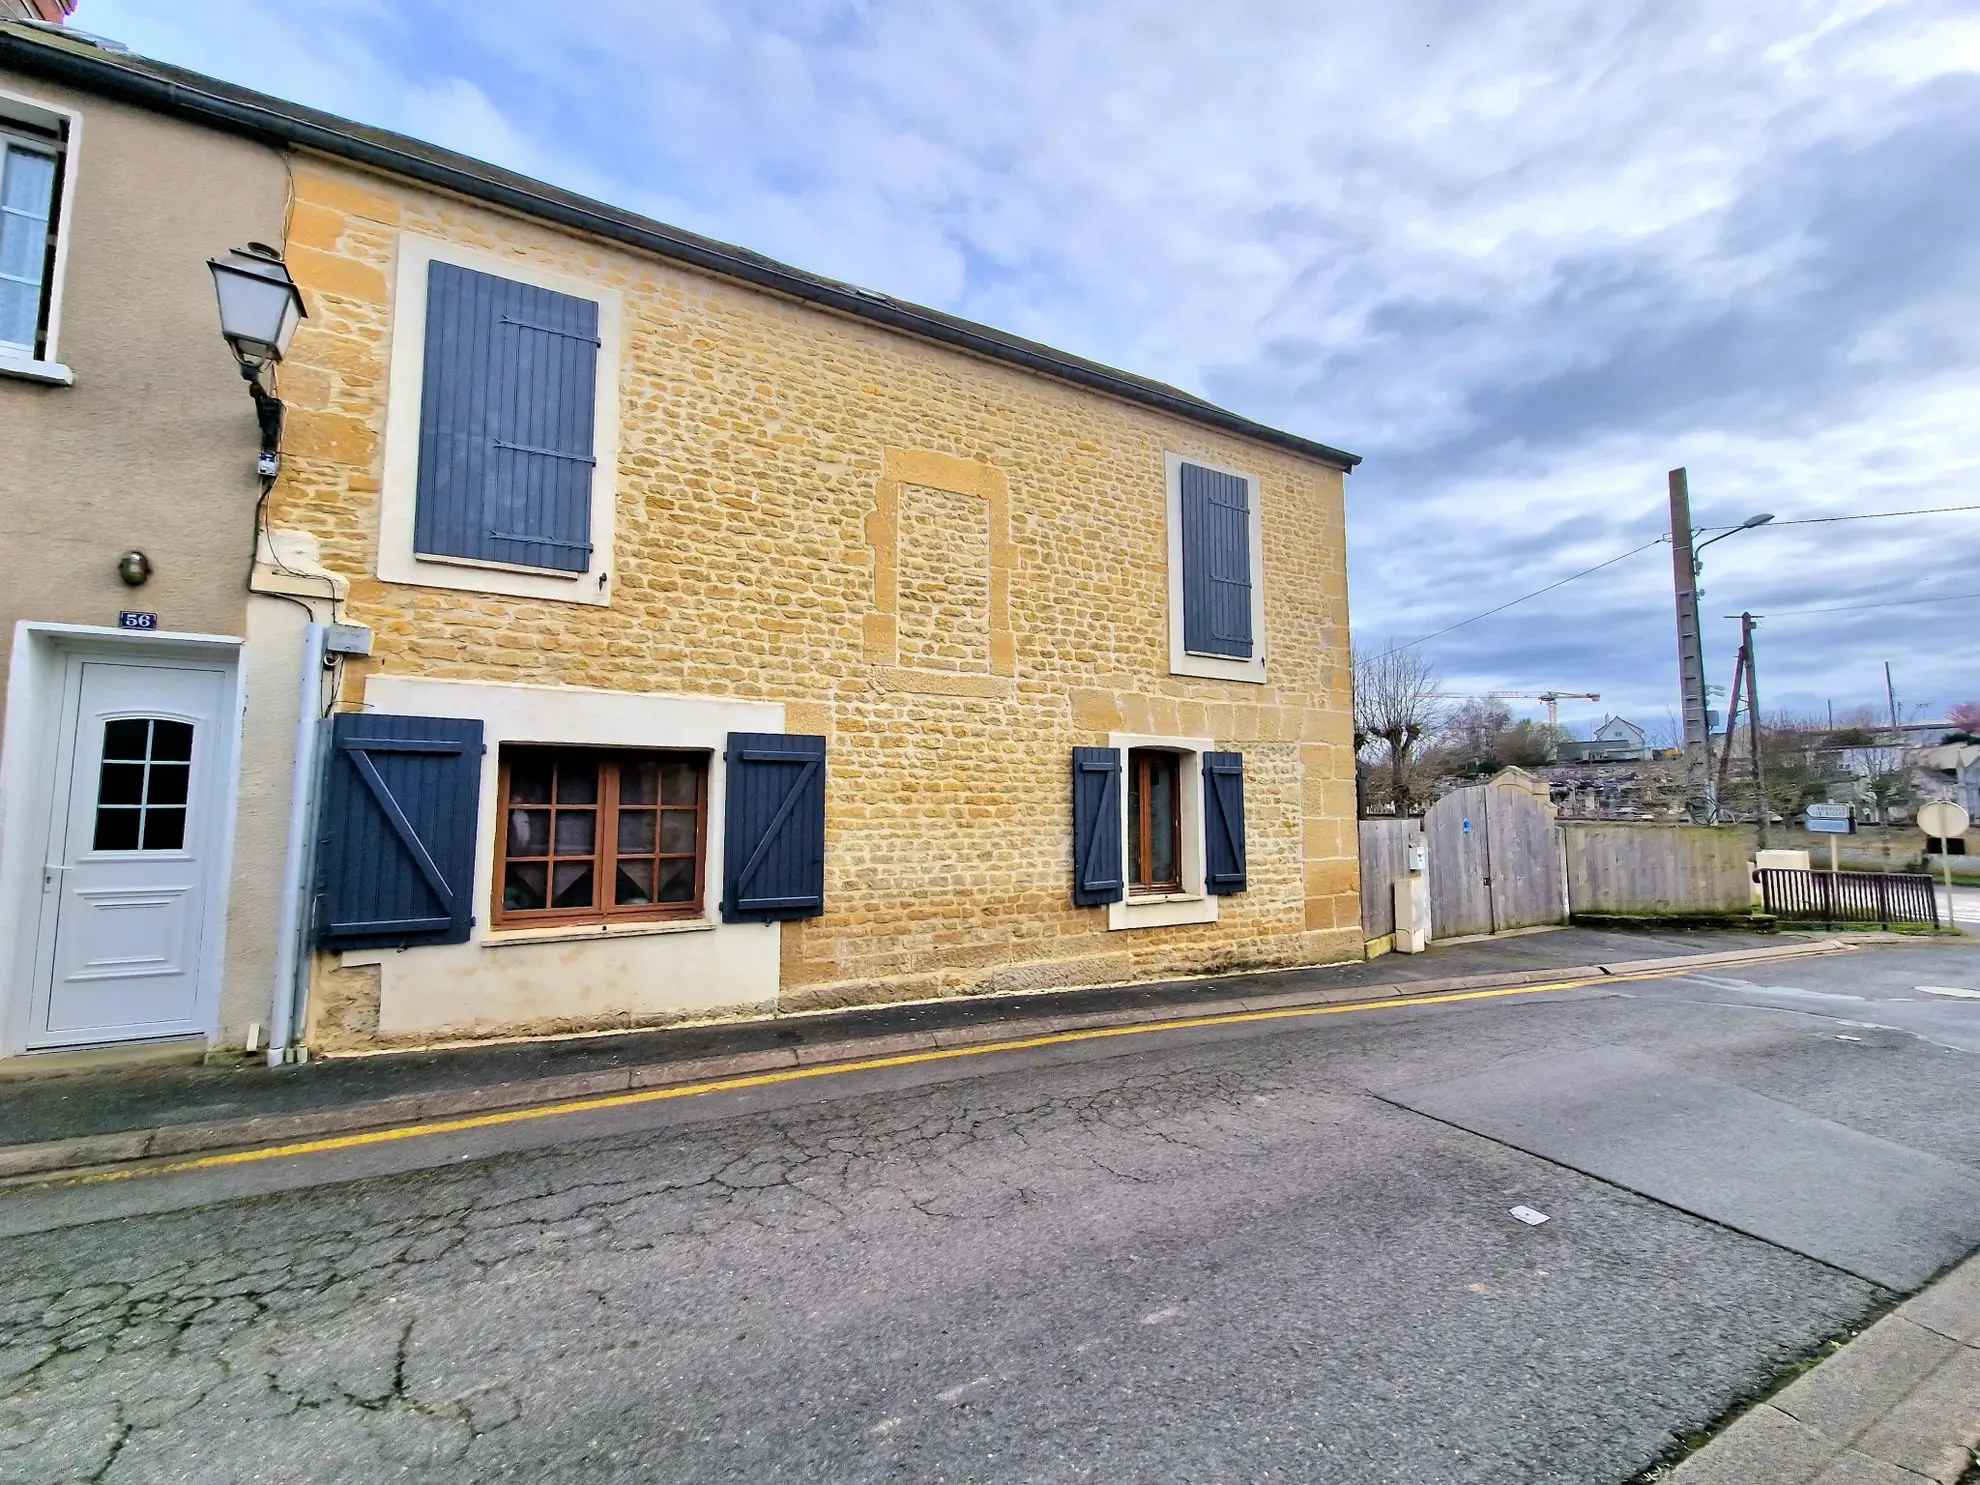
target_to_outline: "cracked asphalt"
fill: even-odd
[[[1626,1481],[1824,1339],[1863,1321],[1897,1296],[1839,1269],[1376,1097],[1544,1054],[1621,1046],[1980,1173],[1980,1001],[1916,990],[1980,986],[1980,949],[1920,947],[1539,996],[1145,1035],[880,1072],[211,1172],[0,1196],[0,1481],[270,1481]],[[1549,1214],[1536,1228],[1509,1217],[1516,1203]]]

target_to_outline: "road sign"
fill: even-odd
[[[1851,806],[1847,804],[1815,803],[1807,806],[1807,813],[1810,818],[1837,820],[1847,820],[1851,813]]]
[[[1816,803],[1806,806],[1804,825],[1807,830],[1813,833],[1846,834],[1853,833],[1852,808],[1847,804]]]
[[[1917,815],[1917,824],[1927,835],[1943,840],[1964,835],[1970,824],[1970,819],[1966,810],[1957,804],[1936,800],[1920,808]]]
[[[1944,801],[1934,801],[1921,807],[1917,815],[1917,824],[1929,836],[1938,838],[1942,846],[1941,863],[1946,893],[1946,919],[1949,928],[1956,928],[1952,891],[1950,842],[1952,837],[1964,835],[1970,823],[1967,811],[1959,805]]]

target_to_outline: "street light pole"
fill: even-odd
[[[1702,790],[1706,823],[1717,823],[1719,815],[1718,783],[1711,765],[1710,724],[1698,603],[1698,577],[1703,568],[1699,553],[1713,543],[1773,521],[1772,513],[1759,513],[1693,547],[1698,528],[1691,527],[1687,470],[1682,467],[1670,471],[1668,478],[1684,736],[1689,772]],[[1728,726],[1727,748],[1734,746]]]
[[[1696,588],[1697,576],[1689,502],[1687,469],[1680,467],[1669,472],[1668,482],[1684,746],[1694,780],[1702,766],[1707,820],[1717,819],[1716,791],[1709,766],[1709,735],[1702,642]]]

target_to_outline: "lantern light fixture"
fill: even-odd
[[[208,260],[216,291],[222,334],[235,356],[254,400],[263,442],[256,469],[266,479],[277,475],[284,406],[264,383],[264,372],[283,358],[299,322],[308,315],[301,294],[279,252],[265,244],[251,241],[244,249],[232,249],[227,258]]]

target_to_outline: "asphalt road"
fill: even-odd
[[[1957,883],[1949,888],[1943,885],[1934,885],[1941,915],[1949,915],[1957,925],[1968,930],[1980,929],[1980,887],[1972,887]]]
[[[327,1155],[0,1199],[0,1481],[240,1481],[1624,1481],[1791,1362],[1980,1239],[1980,948],[1886,948],[1729,974],[1126,1037],[514,1125]]]

